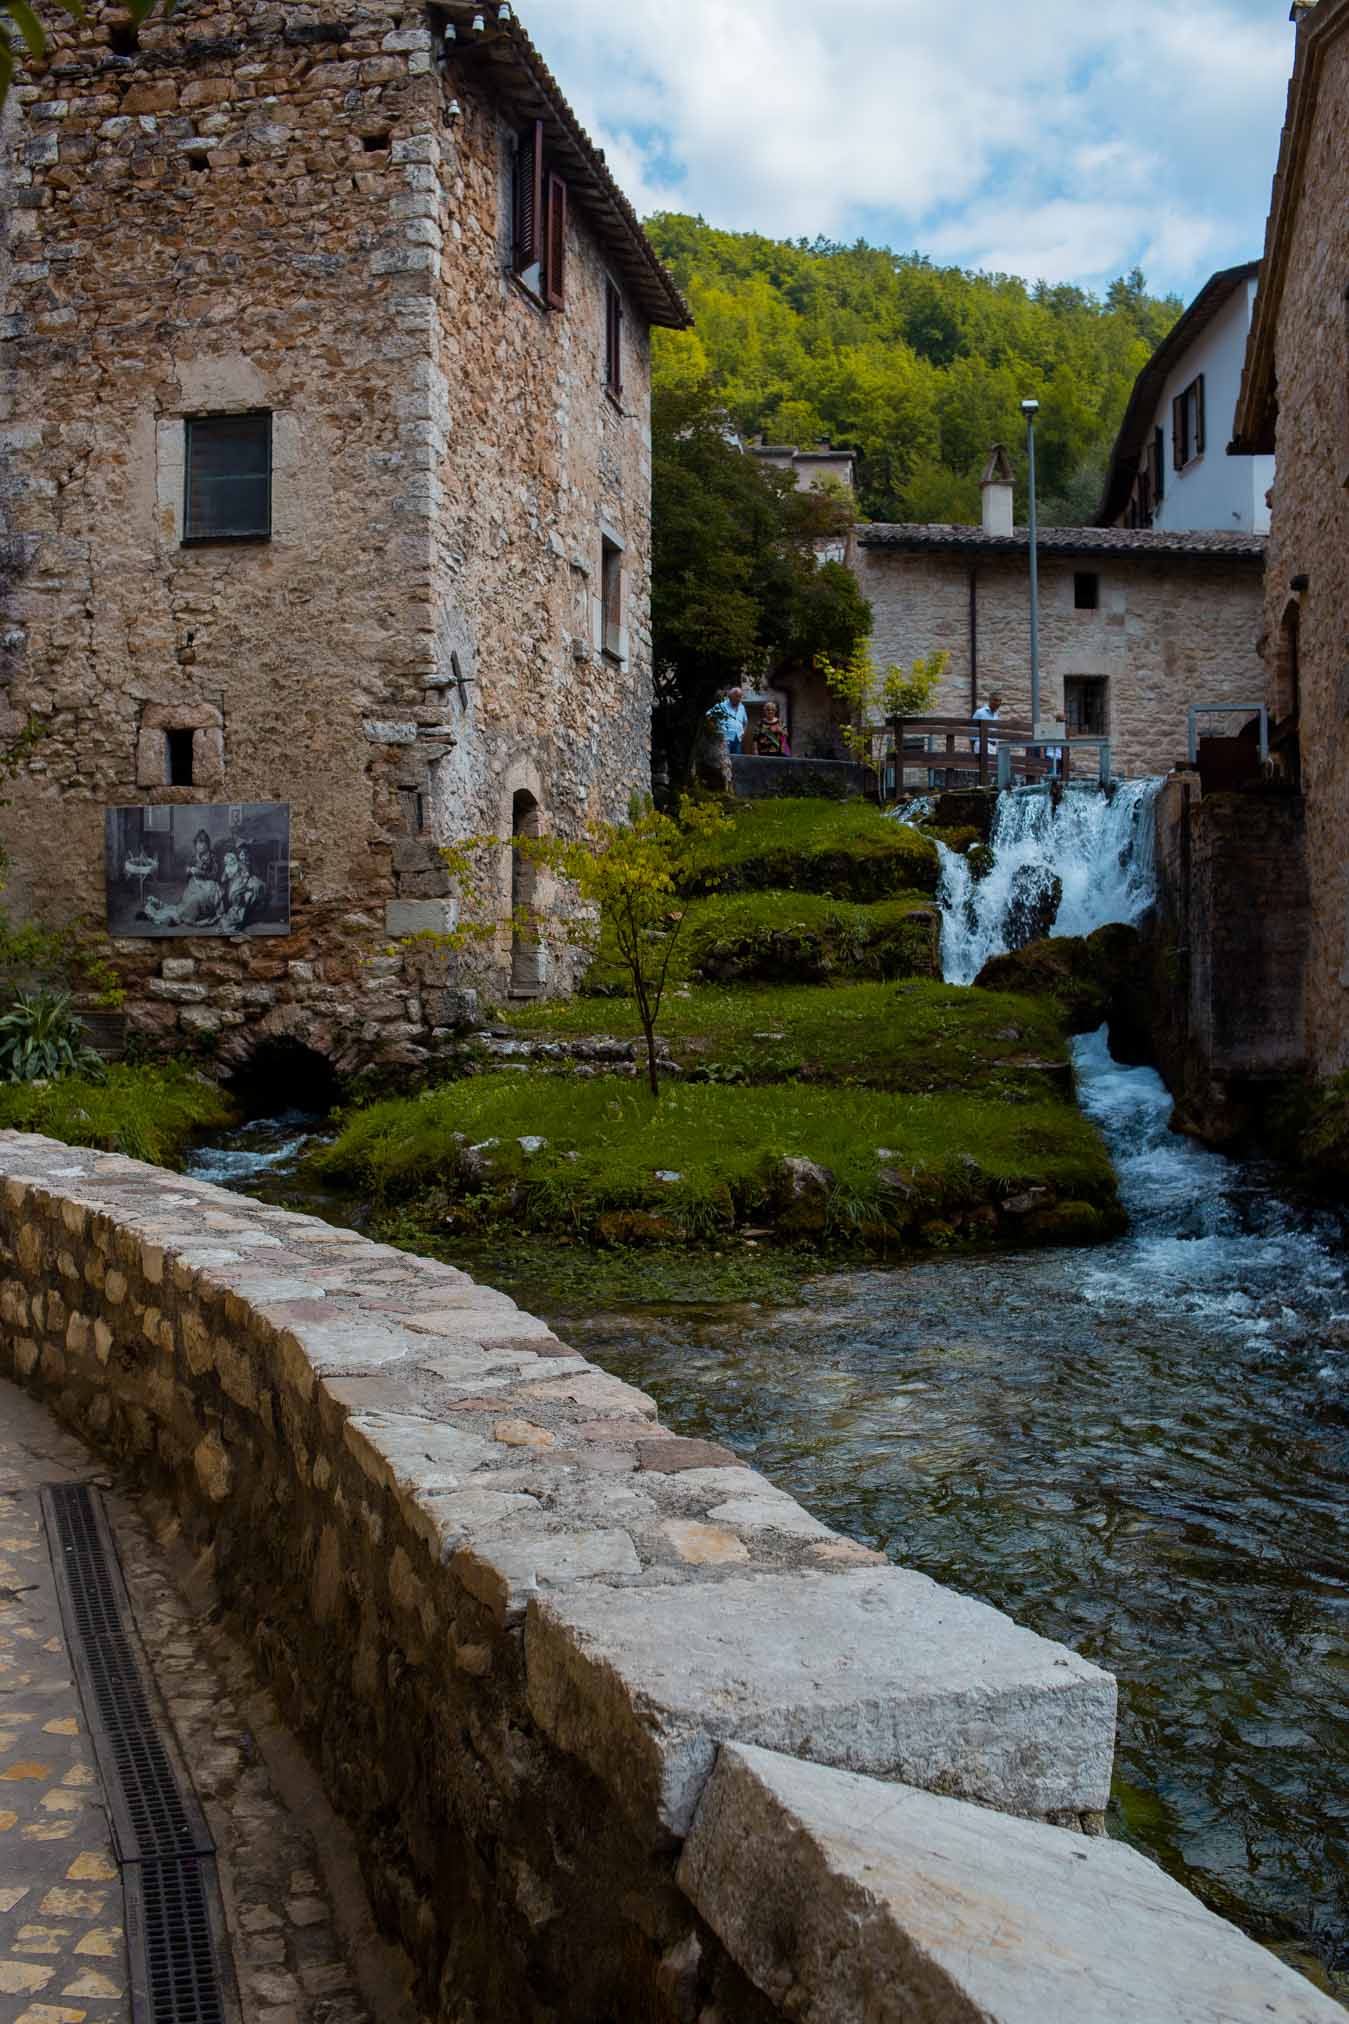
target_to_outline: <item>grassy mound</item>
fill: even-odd
[[[939,925],[930,900],[920,892],[867,906],[810,893],[755,892],[722,894],[691,902],[671,962],[670,981],[702,980],[721,982],[825,982],[832,978],[936,976],[939,968]],[[628,975],[614,959],[608,936],[604,935],[583,987],[589,994],[622,994]]]
[[[752,988],[698,987],[667,995],[657,1027],[679,1065],[719,1081],[828,1081],[906,1092],[981,1091],[988,1101],[1047,1092],[1046,1077],[1066,1093],[1070,1085],[1069,1057],[1059,1014],[1053,1004],[1004,992],[978,991],[917,979],[894,984],[808,985]],[[631,998],[544,1002],[512,1009],[511,1028],[524,1036],[567,1038],[604,1033],[627,1039],[640,1035],[640,1020]]]
[[[156,1165],[175,1166],[194,1132],[234,1123],[232,1107],[217,1087],[178,1063],[159,1066],[110,1065],[102,1081],[74,1075],[43,1083],[0,1084],[0,1128],[38,1133],[66,1143],[115,1151]]]
[[[934,893],[939,877],[937,852],[931,841],[911,828],[884,817],[869,803],[802,799],[747,803],[736,809],[732,828],[708,840],[695,860],[688,882],[691,894],[776,890],[822,894],[865,903],[914,892]]]
[[[313,1170],[326,1180],[361,1186],[383,1202],[417,1199],[421,1220],[436,1209],[457,1228],[488,1231],[498,1224],[627,1244],[715,1238],[741,1224],[769,1220],[794,1237],[928,1247],[993,1236],[1012,1218],[1018,1234],[1028,1217],[1068,1208],[1075,1242],[1119,1227],[1112,1169],[1096,1130],[1069,1105],[1052,1101],[996,1106],[966,1093],[910,1098],[867,1091],[682,1086],[656,1104],[629,1082],[528,1077],[487,1075],[370,1107],[349,1118],[334,1144],[313,1157]]]

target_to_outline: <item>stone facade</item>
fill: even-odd
[[[1238,446],[1255,452],[1277,449],[1265,605],[1264,647],[1276,764],[1301,789],[1310,905],[1303,948],[1308,1056],[1315,1072],[1328,1077],[1349,1068],[1349,577],[1349,374],[1346,370],[1349,273],[1349,0],[1321,0],[1298,13],[1298,46],[1237,423]]]
[[[1195,703],[1229,700],[1256,704],[1264,689],[1258,646],[1261,604],[1260,541],[1254,537],[1202,535],[1193,543],[1148,533],[1053,529],[1043,535],[1040,560],[1040,642],[1042,719],[1077,705],[1099,710],[1103,734],[1111,737],[1113,768],[1121,778],[1166,773],[1186,752],[1188,707]],[[971,528],[873,526],[858,529],[852,563],[874,614],[873,652],[879,665],[903,664],[943,648],[951,658],[930,714],[966,716],[994,690],[1001,690],[1005,718],[1029,724],[1029,602],[1025,531],[1002,537]]]
[[[4,450],[10,581],[4,668],[8,728],[34,718],[41,734],[0,821],[14,910],[49,922],[102,913],[104,808],[135,803],[290,803],[292,931],[288,938],[116,943],[134,1028],[169,1045],[200,1035],[229,1063],[267,1036],[298,1036],[344,1064],[417,1055],[440,1022],[446,958],[388,951],[392,937],[449,924],[454,906],[436,843],[528,824],[575,834],[588,820],[618,816],[649,777],[649,323],[682,320],[680,300],[510,10],[453,6],[412,13],[388,0],[346,11],[245,0],[209,10],[191,2],[133,37],[102,15],[57,31],[50,70],[9,115],[3,192],[8,248]],[[271,415],[270,539],[184,543],[186,420],[252,412]],[[565,306],[550,308],[514,276],[512,210],[518,135],[541,116],[547,162],[567,183]],[[166,785],[165,730],[192,731],[192,786]],[[607,383],[606,319],[615,298],[623,313],[621,388]],[[479,965],[494,990],[507,988],[511,950],[506,928]],[[510,851],[500,850],[497,912],[509,910]],[[607,554],[615,597],[607,636],[600,605]]]
[[[830,1530],[727,1451],[669,1433],[643,1394],[583,1362],[538,1321],[456,1269],[132,1160],[9,1133],[0,1136],[0,1368],[46,1398],[95,1445],[165,1497],[358,1837],[375,1912],[411,1954],[425,2015],[539,2024],[763,2024],[785,2017],[887,2024],[912,2017],[1111,2024],[1147,1969],[1141,2018],[1328,2021],[1340,2009],[1129,1851],[1075,1829],[1100,1825],[1114,1750],[1115,1682],[1078,1655]],[[1109,1973],[1099,1960],[1101,1921],[1126,1900],[1127,1942]]]

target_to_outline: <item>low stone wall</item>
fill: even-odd
[[[414,1957],[426,2006],[456,2023],[761,2024],[769,2018],[1213,2016],[1214,1961],[1228,2019],[1341,2015],[1130,1852],[1041,1822],[1099,1825],[1111,1767],[1114,1681],[1077,1656],[831,1532],[726,1451],[663,1430],[649,1398],[582,1361],[537,1320],[453,1268],[121,1158],[0,1134],[0,1363],[142,1479],[170,1496],[336,1800],[360,1833],[374,1903]],[[1091,1896],[1130,1899],[1127,1965],[1144,1955],[1166,2001],[1127,2011],[1085,1969],[1101,1940]],[[1061,1912],[1062,1946],[1009,1945],[1010,1915],[1038,1936]],[[1166,1919],[1183,1928],[1190,1966],[1166,1975]]]
[[[851,761],[762,756],[747,754],[732,756],[731,765],[734,795],[742,799],[793,797],[856,798],[866,794],[866,768]]]

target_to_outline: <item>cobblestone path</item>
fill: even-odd
[[[101,1789],[62,1628],[38,1490],[60,1480],[108,1483],[103,1465],[26,1395],[0,1379],[0,2024],[122,2024],[131,2018],[121,1890]],[[242,2024],[417,2024],[399,1979],[399,1964],[378,1941],[353,1875],[338,1876],[341,1917],[319,1860],[316,1837],[329,1847],[342,1838],[294,1748],[272,1725],[242,1656],[190,1611],[141,1511],[108,1489],[108,1508],[142,1643],[215,1842],[223,1897]],[[258,1741],[265,1727],[273,1762],[279,1749],[291,1759],[283,1801]],[[368,2003],[352,1964],[359,1960],[376,1995]]]

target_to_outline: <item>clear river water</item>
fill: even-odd
[[[1343,1523],[1349,1476],[1349,1287],[1343,1224],[1258,1168],[1233,1162],[1169,1133],[1170,1098],[1153,1071],[1114,1064],[1102,1033],[1077,1042],[1079,1097],[1112,1146],[1131,1233],[1103,1249],[976,1256],[816,1278],[791,1306],[678,1307],[550,1316],[597,1362],[653,1392],[671,1426],[728,1442],[825,1521],[1077,1648],[1118,1675],[1122,1710],[1110,1829],[1140,1846],[1217,1908],[1349,2000],[1349,1557]],[[1064,810],[1004,804],[995,887],[975,892],[947,867],[947,967],[954,980],[999,947],[1011,856],[1062,875],[1061,932],[1137,916],[1150,895],[1148,795],[1131,787],[1110,804],[1068,796]],[[307,1123],[298,1118],[252,1128],[197,1158],[203,1174],[281,1199]]]

